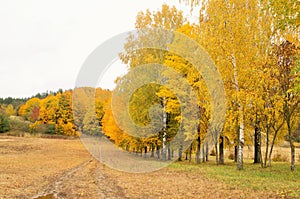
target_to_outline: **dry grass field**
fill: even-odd
[[[194,165],[183,163],[175,163],[166,168],[154,172],[137,174],[118,171],[112,169],[100,163],[96,160],[88,153],[79,139],[65,139],[33,138],[4,136],[0,136],[0,198],[114,198],[279,198],[290,195],[273,189],[257,189],[251,186],[247,187],[239,186],[239,182],[235,182],[224,178],[227,174],[222,177],[222,172],[219,168],[226,168],[226,166],[215,166],[212,161],[208,164]],[[295,179],[291,179],[292,182],[291,187],[299,185],[300,183],[299,171],[296,172]],[[292,198],[297,198],[297,192],[293,192],[290,196]],[[235,171],[229,169],[229,176]]]

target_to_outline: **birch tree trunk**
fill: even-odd
[[[295,147],[293,141],[293,135],[292,137],[291,127],[290,120],[287,120],[288,131],[289,141],[291,152],[291,171],[294,171],[295,169]]]
[[[206,144],[205,157],[207,163],[209,160],[209,146],[207,142]]]
[[[162,146],[162,161],[166,161],[166,152],[167,148],[166,144],[167,136],[167,120],[166,105],[166,100],[164,96],[163,101],[163,116],[162,120],[163,124],[163,128],[162,132],[163,130]]]
[[[203,143],[202,148],[202,160],[203,164],[205,161],[205,147],[204,149],[205,145]]]
[[[264,168],[266,168],[268,154],[269,144],[269,130],[267,130],[266,135],[266,146],[265,157],[264,164]]]
[[[219,160],[218,151],[218,142],[216,142],[215,145],[215,150],[216,162],[217,166],[219,164]]]
[[[167,144],[168,148],[168,160],[171,160],[171,152],[170,143]]]
[[[268,166],[271,167],[271,160],[273,149],[277,135],[282,125],[279,125],[281,126],[277,129],[275,131],[272,141],[270,150],[268,160]]]
[[[260,129],[257,123],[255,126],[254,141],[254,163],[261,163],[261,156],[260,158],[261,152],[261,134]]]
[[[148,150],[147,152],[147,146],[145,146],[144,149],[144,158],[147,158],[147,154]]]
[[[150,158],[154,158],[154,154],[155,148],[153,142],[151,145],[151,153]]]
[[[219,151],[219,164],[224,164],[224,137],[222,136],[220,136]]]
[[[156,152],[158,161],[160,158],[160,149],[158,143],[156,146]]]
[[[198,131],[197,141],[197,145],[196,158],[196,163],[199,164],[200,164],[200,157],[201,143],[200,132],[200,128]]]
[[[238,151],[237,164],[237,168],[238,170],[242,170],[243,168],[243,154],[244,138],[244,121],[243,116],[242,114],[240,123],[239,140]]]
[[[182,158],[183,148],[182,144],[181,144],[178,151],[178,161],[182,161]]]
[[[238,101],[239,97],[237,97],[236,102],[238,107],[239,125],[238,145],[237,164],[237,168],[238,170],[242,170],[243,168],[243,155],[244,137],[244,123],[243,108],[240,102]],[[234,76],[234,83],[237,96],[238,94],[239,96],[239,88],[238,75],[236,59],[234,54],[233,53],[231,58],[232,63]]]
[[[189,162],[191,162],[192,156],[192,151],[193,149],[192,144],[189,149]]]

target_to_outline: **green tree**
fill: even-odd
[[[7,115],[3,113],[0,113],[0,133],[2,133],[6,132],[10,130],[10,125]]]

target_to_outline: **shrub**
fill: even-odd
[[[216,156],[216,153],[214,149],[212,149],[210,153],[211,156]]]
[[[2,133],[6,132],[10,130],[10,126],[8,118],[5,114],[0,114],[0,133]]]
[[[46,132],[47,128],[45,124],[41,124],[37,122],[34,122],[36,123],[30,124],[30,133],[37,134],[44,134]]]
[[[55,127],[55,125],[53,124],[44,124],[36,122],[32,124],[30,124],[30,133],[37,134],[56,134]]]
[[[277,154],[276,153],[272,159],[272,161],[277,162],[288,162],[289,160],[287,156],[285,155]]]
[[[26,121],[23,120],[17,117],[12,117],[12,115],[9,119],[10,125],[11,130],[14,131],[29,132],[30,132],[29,129],[30,122]]]
[[[233,160],[234,160],[235,157],[233,153],[230,153],[228,157],[228,159]]]
[[[53,124],[44,124],[45,126],[45,132],[43,133],[48,134],[56,134],[55,127],[55,125]]]
[[[6,134],[9,136],[24,137],[25,137],[26,133],[23,131],[10,131]]]

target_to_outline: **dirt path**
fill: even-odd
[[[63,173],[57,180],[52,183],[43,191],[32,197],[39,199],[46,198],[42,196],[51,196],[58,199],[63,198],[113,198],[117,196],[120,197],[122,196],[121,188],[116,186],[115,184],[108,180],[111,183],[107,183],[101,171],[99,162],[93,158],[79,165],[68,171]]]
[[[165,168],[154,172],[141,174],[127,173],[114,170],[100,163],[91,157],[79,140],[61,140],[33,138],[14,138],[6,137],[5,139],[0,137],[0,168],[0,198],[35,198],[48,195],[48,198],[124,198],[275,198],[275,196],[267,193],[255,192],[251,190],[242,191],[218,181],[205,177],[200,169],[191,170],[172,168]],[[47,197],[40,197],[40,199],[44,199]]]
[[[71,169],[65,172],[58,178],[53,182],[46,187],[45,190],[44,190],[32,197],[35,198],[41,198],[44,196],[48,195],[52,195],[56,198],[61,198],[61,193],[63,189],[64,191],[65,185],[65,184],[73,178],[75,173],[79,171],[79,170],[83,170],[93,159],[92,158]]]

